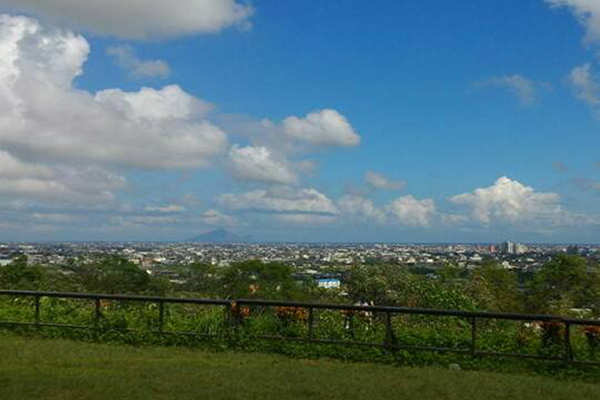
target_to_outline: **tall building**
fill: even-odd
[[[523,254],[527,252],[528,251],[528,247],[527,246],[523,244],[508,241],[501,243],[498,247],[500,252],[506,254]]]
[[[499,245],[499,250],[501,253],[510,254],[515,254],[516,247],[514,242],[506,241]]]
[[[517,243],[515,246],[515,254],[522,254],[527,253],[528,249],[528,247],[527,246],[523,244]]]

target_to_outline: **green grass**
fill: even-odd
[[[282,356],[244,353],[216,353],[182,348],[152,347],[139,347],[85,343],[63,340],[50,340],[20,337],[3,333],[0,337],[0,399],[14,400],[103,399],[178,399],[374,399],[483,399],[487,400],[504,399],[552,400],[557,399],[595,399],[600,391],[600,384],[555,380],[549,377],[449,370],[445,369],[397,367],[377,364],[349,363],[327,360],[298,360]]]

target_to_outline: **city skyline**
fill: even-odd
[[[475,2],[450,3],[428,0],[414,4],[386,0],[378,2],[333,0],[328,2],[207,0],[175,3],[167,14],[159,1],[120,0],[115,14],[99,0],[43,3],[33,0],[0,0],[0,241],[178,241],[220,228],[261,241],[310,242],[497,243],[508,239],[525,243],[597,243],[600,232],[600,3],[594,0],[538,0],[493,2],[482,8]]]

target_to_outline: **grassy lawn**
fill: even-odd
[[[353,364],[324,360],[296,360],[280,356],[236,353],[215,353],[179,348],[141,348],[84,343],[60,340],[31,339],[3,334],[0,338],[0,399],[12,400],[97,399],[178,399],[370,399],[482,399],[486,400],[503,399],[551,400],[556,399],[595,399],[600,391],[600,386],[588,383],[557,381],[545,377],[510,375],[480,372],[453,371],[429,368],[411,368],[369,364]]]

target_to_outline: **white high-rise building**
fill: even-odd
[[[508,241],[501,243],[498,247],[500,252],[502,253],[509,254],[523,254],[527,252],[528,251],[528,247],[527,246],[523,244]]]
[[[499,245],[499,250],[501,253],[510,254],[515,254],[515,243],[508,241],[504,242]]]

